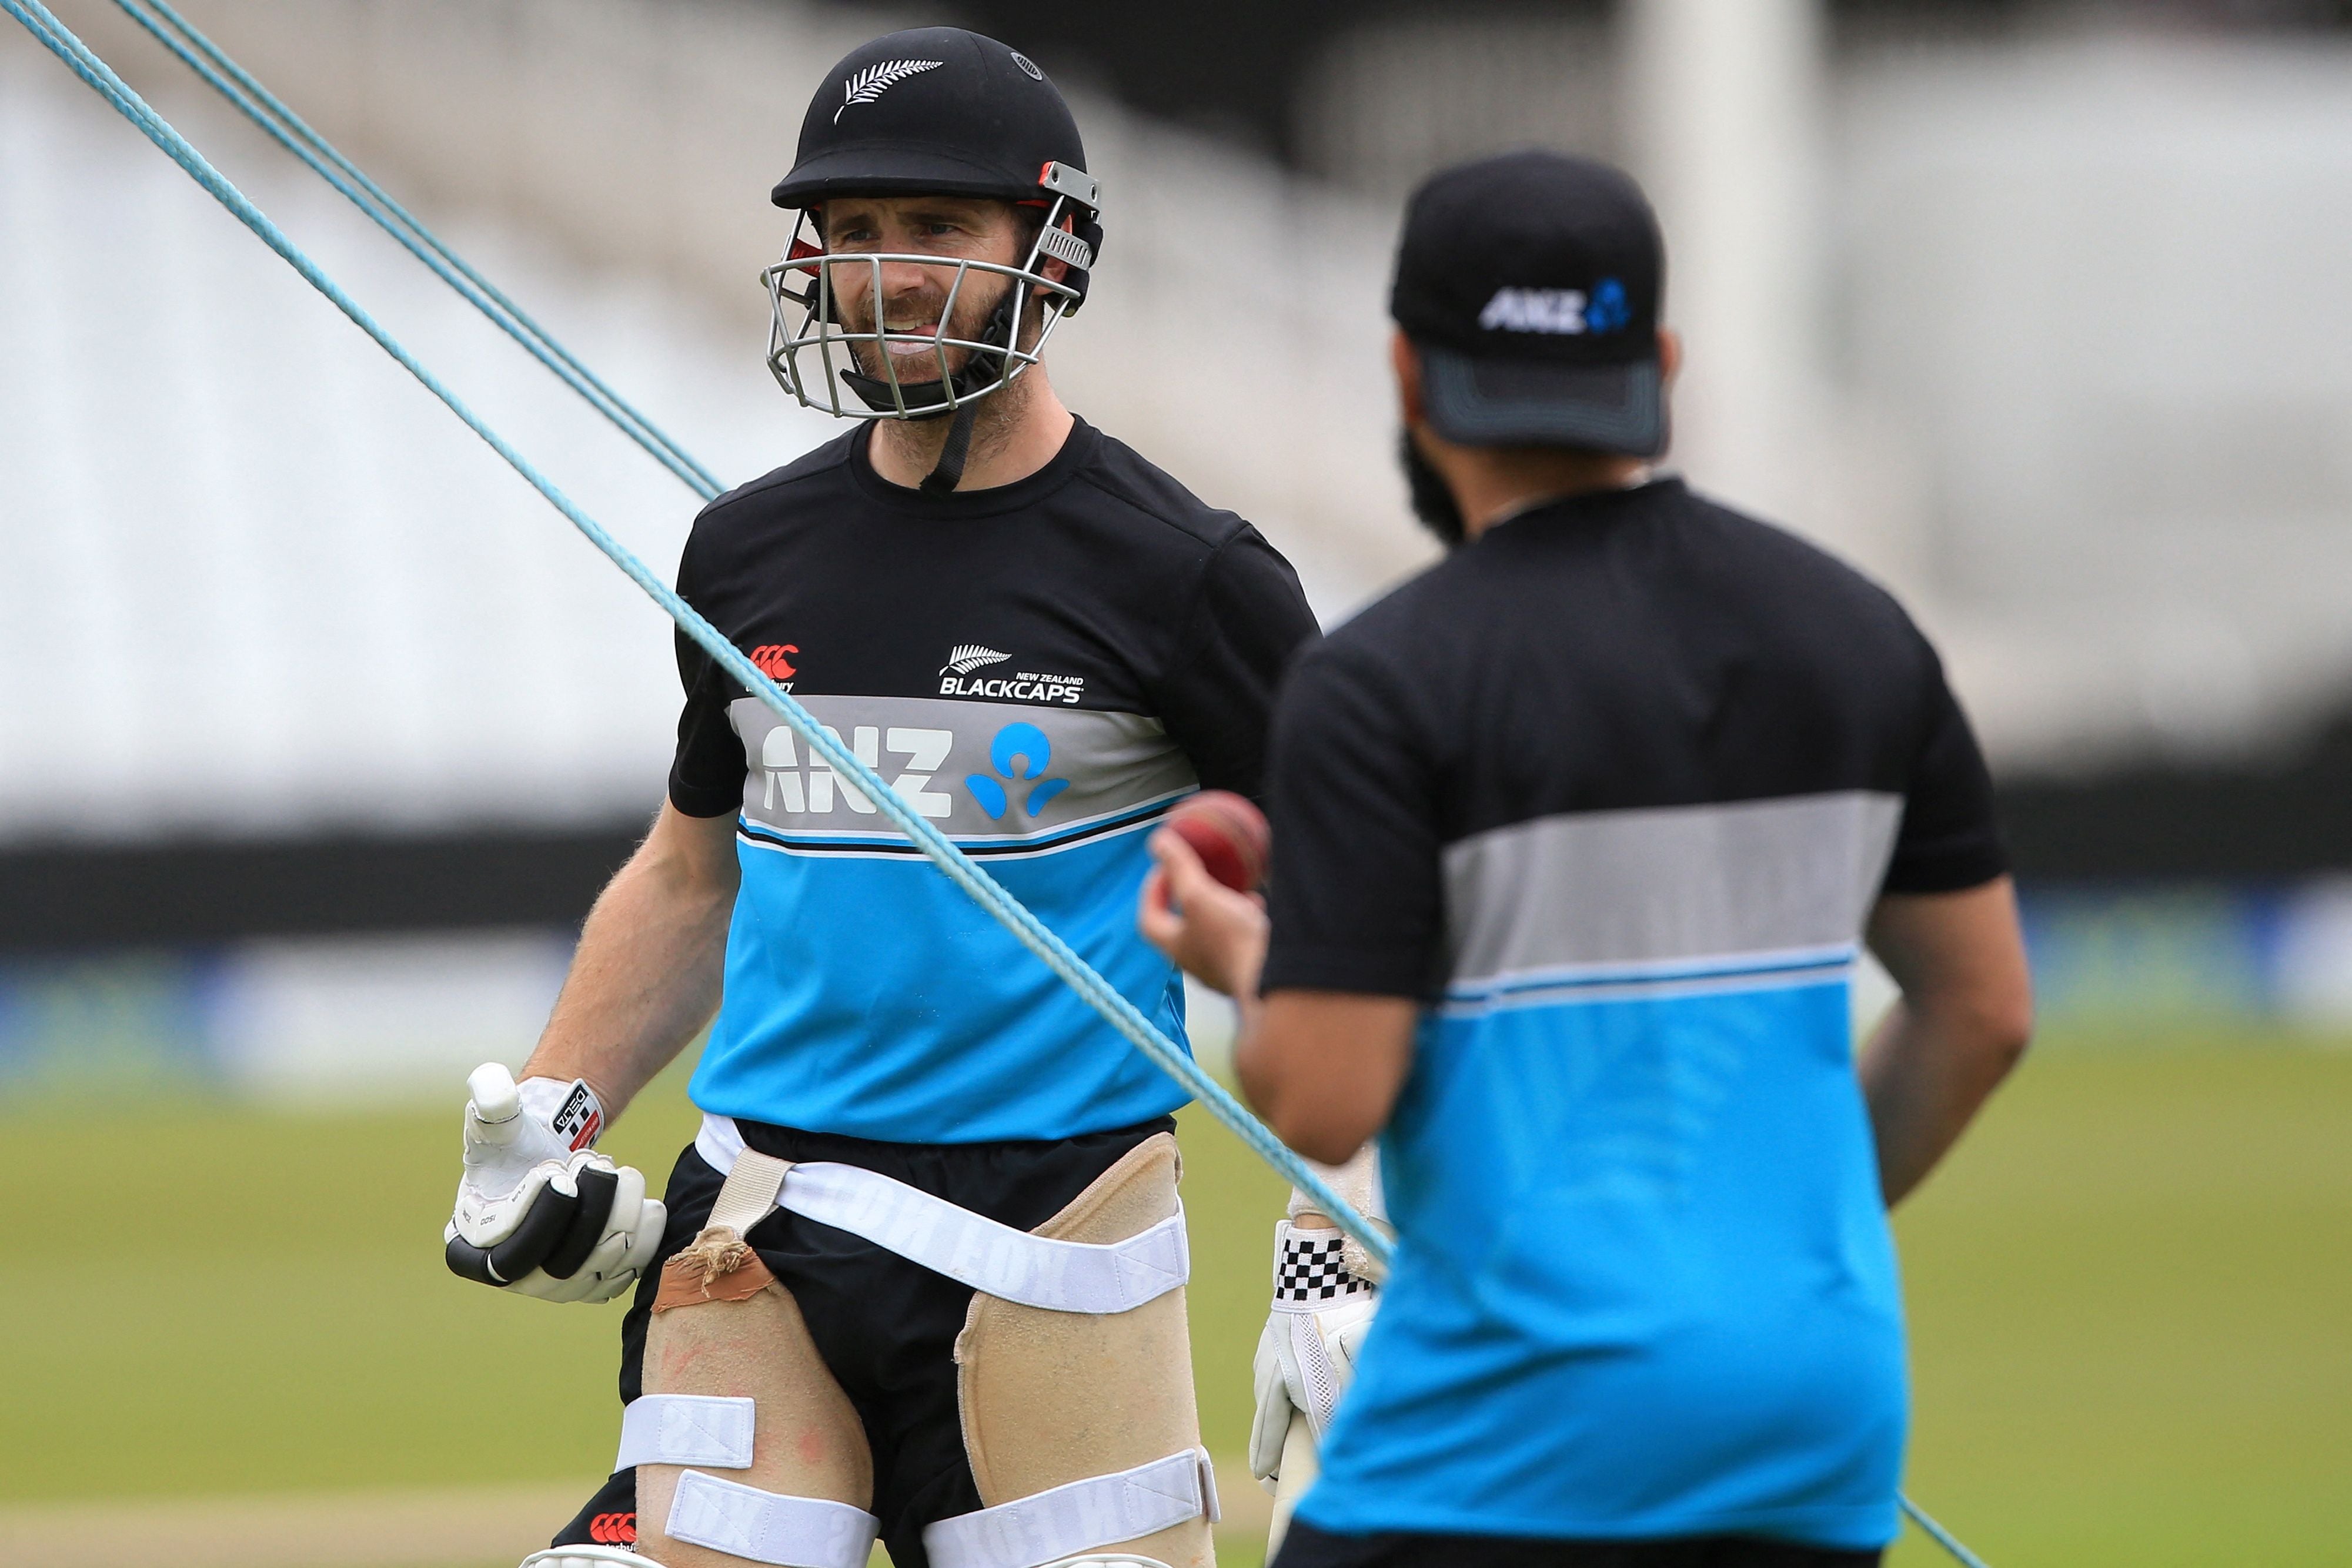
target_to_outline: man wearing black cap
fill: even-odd
[[[1678,344],[1659,328],[1662,246],[1639,190],[1604,165],[1530,152],[1444,172],[1413,198],[1396,269],[1394,354],[1415,504],[1451,555],[1304,655],[1283,688],[1269,778],[1275,848],[1270,911],[1218,887],[1173,834],[1157,834],[1139,921],[1161,949],[1245,1004],[1236,1066],[1250,1096],[1294,1148],[1338,1163],[1377,1132],[1398,1259],[1276,1568],[1410,1564],[1871,1564],[1893,1534],[1906,1413],[1903,1327],[1885,1208],[1921,1181],[2014,1061],[2030,1032],[2030,992],[1984,766],[1930,647],[1888,595],[1814,548],[1653,476]],[[1850,1050],[1849,974],[1865,940],[1902,987],[1903,999],[1855,1061]]]
[[[634,1545],[666,1568],[760,1563],[862,1568],[877,1533],[902,1568],[1021,1568],[1117,1545],[1182,1568],[1209,1563],[1214,1493],[1197,1431],[1183,1313],[1185,1259],[1171,1115],[1185,1095],[879,820],[875,804],[683,640],[685,702],[667,801],[647,841],[591,914],[565,991],[520,1086],[477,1073],[451,1263],[517,1292],[601,1301],[637,1279],[624,1333],[622,1443],[612,1479],[558,1540],[583,1547]],[[1056,326],[1082,305],[1102,238],[1101,200],[1067,107],[1034,62],[995,40],[942,26],[879,37],[837,64],[806,112],[796,162],[773,198],[802,215],[772,288],[771,368],[793,394],[861,428],[714,502],[697,521],[679,568],[680,592],[1173,1038],[1182,1038],[1181,978],[1128,918],[1152,825],[1202,786],[1256,793],[1278,672],[1316,627],[1291,570],[1263,538],[1063,408],[1041,356]],[[590,1149],[595,1132],[709,1021],[712,1027],[688,1092],[706,1119],[657,1206]]]

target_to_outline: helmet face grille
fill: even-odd
[[[1078,307],[1083,292],[1069,281],[1049,278],[1042,269],[1049,258],[1083,268],[1092,262],[1092,247],[1060,225],[1070,200],[1058,195],[1019,266],[911,252],[832,252],[824,248],[811,212],[803,212],[783,258],[761,275],[772,309],[767,363],[780,384],[801,403],[843,418],[924,420],[949,414],[1009,384],[1039,361],[1055,328]],[[885,325],[879,305],[884,265],[913,265],[952,273],[936,330],[893,329]],[[975,337],[950,336],[946,329],[974,273],[1008,278],[1006,298]],[[867,298],[877,305],[869,329],[853,331],[842,321],[835,285],[842,270],[869,268]],[[1035,340],[1024,346],[1021,329],[1029,299],[1037,300]],[[871,345],[865,366],[858,360],[859,345]]]

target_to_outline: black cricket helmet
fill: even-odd
[[[784,388],[805,405],[846,417],[928,419],[957,411],[1011,382],[1038,361],[1055,326],[1082,304],[1102,238],[1097,183],[1086,172],[1084,147],[1068,105],[1034,61],[1006,45],[965,29],[937,26],[895,32],[861,46],[834,67],[805,113],[794,166],[772,192],[776,205],[800,212],[784,258],[762,274],[773,309],[768,364]],[[1016,266],[920,253],[828,250],[821,216],[824,202],[842,197],[940,195],[1002,200],[1038,211],[1037,234]],[[883,265],[912,263],[950,274],[937,329],[890,329],[880,308]],[[948,336],[956,303],[976,273],[1010,278],[1003,301],[974,337]],[[875,310],[867,330],[848,330],[837,309],[836,278],[848,268],[868,269]],[[1023,305],[1036,299],[1034,336],[1024,343]],[[863,373],[853,346],[871,344],[866,364],[881,374]],[[950,367],[950,350],[964,350],[962,365]],[[1045,276],[1048,262],[1061,262],[1059,278]]]

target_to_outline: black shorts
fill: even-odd
[[[779,1208],[745,1238],[793,1298],[822,1357],[861,1417],[875,1461],[875,1512],[892,1561],[901,1568],[928,1568],[920,1536],[925,1524],[982,1508],[963,1446],[953,1351],[973,1293],[971,1288],[837,1228]],[[1136,1145],[1175,1125],[1165,1116],[1137,1126],[1057,1141],[1017,1141],[946,1145],[894,1144],[741,1121],[737,1124],[749,1148],[786,1160],[835,1162],[866,1167],[1024,1232],[1045,1224]],[[621,1397],[625,1404],[640,1396],[645,1343],[662,1261],[689,1244],[706,1222],[723,1179],[690,1145],[677,1163],[665,1197],[669,1217],[658,1256],[643,1277],[622,1328]],[[556,1545],[635,1542],[635,1471],[616,1472],[553,1541]]]
[[[1643,1541],[1578,1541],[1412,1533],[1335,1534],[1295,1520],[1269,1568],[1414,1568],[1442,1564],[1454,1568],[1876,1568],[1882,1552],[1843,1551],[1744,1536],[1717,1536]]]

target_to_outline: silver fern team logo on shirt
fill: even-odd
[[[961,644],[953,647],[940,672],[942,675],[950,674],[964,675],[982,667],[1010,661],[1011,655],[979,644]]]
[[[940,696],[1055,704],[1076,706],[1082,699],[1085,679],[1081,676],[1025,671],[1003,672],[992,676],[976,676],[976,672],[1012,662],[1012,654],[975,643],[953,646],[940,671]]]
[[[940,67],[944,62],[930,60],[895,60],[876,63],[856,73],[844,83],[845,103],[836,110],[833,121],[836,124],[848,107],[876,102],[885,91],[903,79]]]

